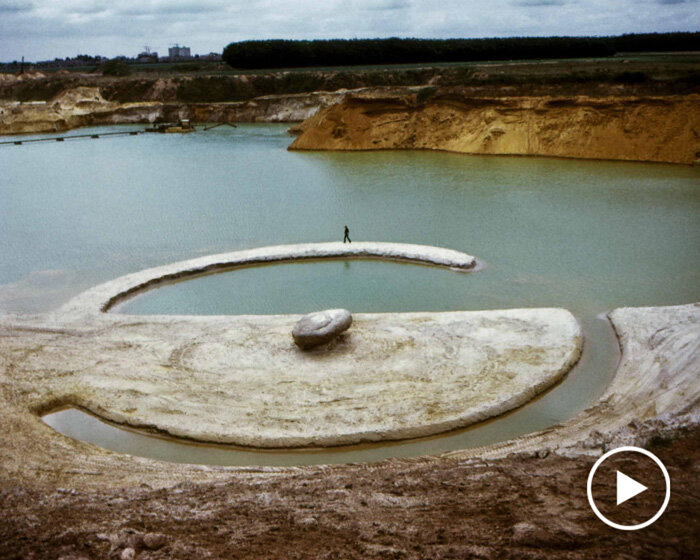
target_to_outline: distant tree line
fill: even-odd
[[[230,43],[223,51],[223,59],[233,68],[250,69],[294,67],[456,62],[488,60],[541,59],[596,57],[610,56],[618,52],[700,51],[700,33],[654,33],[650,34],[633,34],[611,37],[528,37],[469,39],[418,39],[414,38],[305,40],[261,40]]]

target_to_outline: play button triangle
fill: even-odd
[[[619,471],[617,471],[617,478],[616,482],[617,490],[617,506],[624,502],[647,490],[647,487],[636,481],[630,477]]]

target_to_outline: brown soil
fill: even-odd
[[[656,523],[640,531],[626,532],[609,528],[594,516],[585,497],[586,478],[596,457],[570,459],[560,456],[512,456],[502,460],[458,462],[390,461],[378,464],[330,468],[312,467],[266,477],[233,475],[226,482],[188,483],[156,491],[147,486],[119,490],[89,491],[7,485],[0,490],[0,558],[95,558],[181,559],[200,558],[388,558],[402,559],[437,558],[582,558],[692,558],[700,553],[695,521],[700,517],[697,477],[700,466],[700,431],[696,426],[672,441],[656,437],[648,447],[667,465],[672,482],[672,497],[667,510]]]

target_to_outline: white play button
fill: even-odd
[[[648,489],[647,487],[621,472],[617,470],[617,478],[616,482],[617,492],[617,506],[645,491]]]
[[[607,525],[616,529],[630,531],[642,529],[652,524],[663,514],[670,500],[670,479],[668,471],[661,461],[652,453],[642,448],[630,446],[624,446],[606,452],[595,462],[589,473],[586,490],[589,503],[596,516]],[[635,475],[644,480],[646,486],[622,472],[617,468],[634,468]],[[619,506],[642,493],[645,494],[633,502],[634,507]],[[611,481],[616,475],[616,505],[612,495]],[[646,517],[653,507],[659,508],[651,517]],[[660,492],[664,486],[663,503],[661,503]],[[600,493],[599,497],[594,500],[594,492]],[[596,475],[601,465],[600,474]]]

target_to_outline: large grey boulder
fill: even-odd
[[[301,349],[309,349],[329,342],[334,339],[341,333],[349,328],[352,323],[352,315],[347,309],[331,309],[312,313],[306,315],[295,324],[292,333],[295,342]]]

